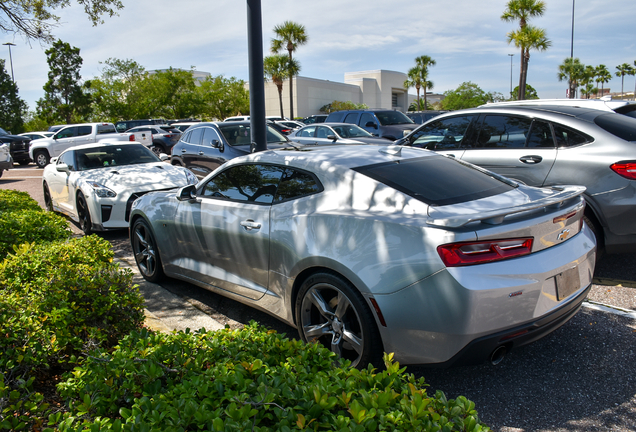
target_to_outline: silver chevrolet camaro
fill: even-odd
[[[164,275],[184,280],[267,312],[298,328],[303,341],[319,341],[353,365],[380,364],[382,352],[392,352],[402,364],[440,364],[445,366],[500,361],[509,350],[541,338],[569,320],[577,312],[591,285],[596,249],[595,238],[582,219],[584,209],[583,186],[536,188],[519,184],[464,162],[422,149],[396,146],[336,146],[319,148],[271,150],[231,159],[199,183],[171,191],[149,193],[134,201],[130,221],[130,237],[138,266],[145,279],[158,282]]]

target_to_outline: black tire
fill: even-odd
[[[77,198],[77,214],[78,216],[80,229],[84,232],[85,235],[89,235],[93,233],[92,226],[92,222],[89,209],[85,198],[82,192],[79,192]]]
[[[296,302],[296,319],[300,337],[306,342],[318,341],[340,357],[351,361],[354,367],[364,368],[370,363],[377,367],[381,367],[383,349],[380,335],[377,329],[374,317],[361,294],[344,279],[333,273],[321,272],[310,276],[301,286]]]
[[[39,168],[43,168],[50,163],[50,158],[48,152],[44,150],[39,150],[41,151],[36,151],[34,155],[34,161]]]
[[[54,211],[52,203],[52,199],[50,193],[50,191],[48,186],[45,181],[43,184],[43,190],[45,206],[48,211],[52,212]]]
[[[131,234],[131,240],[133,252],[137,265],[142,276],[147,280],[151,282],[157,282],[164,278],[164,274],[160,256],[153,233],[147,222],[140,218],[135,221],[132,227]]]

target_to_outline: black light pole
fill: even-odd
[[[249,72],[250,106],[250,121],[251,129],[252,151],[260,151],[267,150],[267,133],[265,117],[264,72],[263,69],[263,48],[261,10],[261,0],[247,0],[248,26],[248,50]]]
[[[8,46],[9,50],[10,57],[10,61],[12,77],[12,81],[15,82],[14,77],[12,60],[11,47],[12,46],[17,46],[14,44],[9,42],[2,44]]]
[[[574,29],[574,20],[575,4],[575,0],[573,0],[572,15],[572,24],[571,43],[571,58],[573,58],[573,47]]]
[[[508,57],[509,55],[511,60],[510,77],[510,96],[512,99],[512,86],[513,68],[513,58],[514,54],[508,54]]]

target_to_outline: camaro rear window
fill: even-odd
[[[428,157],[400,160],[359,167],[354,170],[404,193],[427,204],[439,206],[456,204],[488,197],[504,193],[514,189],[514,183],[507,183],[499,179],[497,175],[488,172],[472,165],[462,163],[451,158],[441,157]]]

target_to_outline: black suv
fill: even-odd
[[[391,140],[399,139],[407,135],[417,127],[412,120],[408,118],[405,114],[399,111],[382,109],[369,109],[367,110],[346,110],[333,112],[328,115],[326,122],[348,123],[357,125],[374,135]]]
[[[24,136],[12,135],[5,131],[4,129],[0,128],[0,143],[4,143],[9,145],[10,151],[13,161],[18,163],[21,165],[28,165],[31,161],[29,154],[29,145],[30,139]]]

